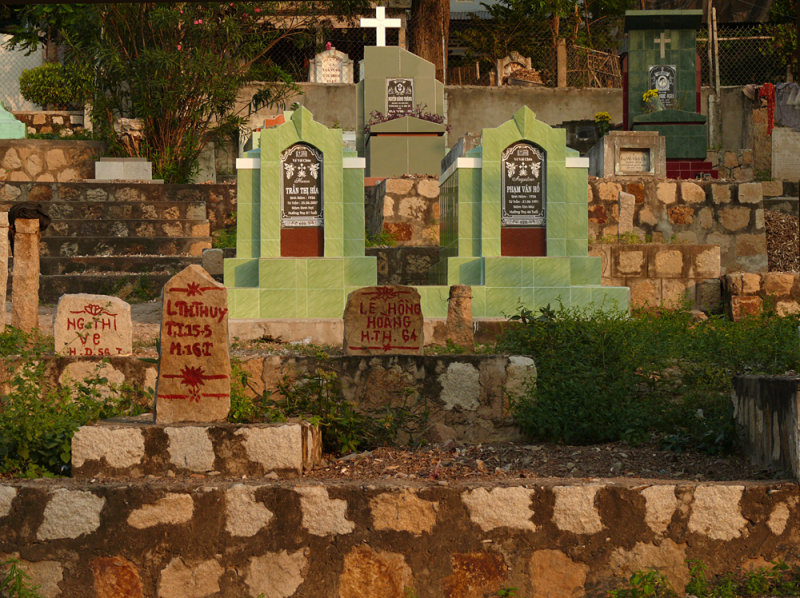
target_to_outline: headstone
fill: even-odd
[[[152,163],[145,158],[128,158],[102,157],[99,161],[95,162],[95,178],[99,180],[152,180]]]
[[[11,325],[25,332],[30,332],[38,327],[39,290],[40,256],[39,244],[41,236],[38,220],[30,219],[15,219],[15,225],[16,233],[14,239],[14,272],[12,288],[12,316]]]
[[[423,319],[419,293],[413,287],[393,285],[362,288],[349,294],[344,314],[344,350],[347,355],[385,355],[390,354],[423,355]]]
[[[501,153],[501,225],[507,227],[545,227],[545,199],[546,195],[544,174],[546,162],[546,158],[542,149],[526,141],[522,141],[511,145]]]
[[[216,282],[200,265],[190,265],[167,282],[164,286],[160,340],[160,357],[155,406],[155,423],[164,423],[225,421],[230,407],[230,378],[231,370],[228,343],[228,308],[226,287]]]
[[[474,331],[472,309],[472,300],[471,287],[467,285],[454,285],[450,287],[448,306],[448,311],[446,321],[446,330],[447,340],[456,345],[465,348],[471,353],[474,349]]]
[[[2,332],[6,323],[6,299],[8,274],[9,240],[8,231],[9,227],[8,212],[0,212],[0,332]]]
[[[322,170],[323,158],[322,153],[315,148],[306,144],[298,143],[291,146],[282,153],[281,158],[282,192],[281,227],[313,227],[322,226],[324,221],[323,208],[323,191]]]
[[[800,172],[800,131],[796,131],[785,127],[775,127],[772,132],[771,139],[772,163],[772,178],[782,180],[792,180],[796,181]]]
[[[666,159],[665,138],[656,131],[611,131],[600,139],[591,149],[588,154],[590,161],[590,175],[600,177],[614,177],[624,176],[666,178]]]
[[[515,71],[525,69],[532,69],[532,62],[530,57],[525,57],[516,51],[512,51],[509,55],[496,61],[497,85],[501,86]]]
[[[635,195],[621,191],[618,193],[618,234],[625,234],[633,231],[633,225],[635,206]]]
[[[114,296],[86,294],[66,294],[59,299],[53,324],[55,354],[71,356],[105,356],[128,355],[132,353],[132,326],[130,304]]]
[[[309,82],[316,83],[332,84],[353,83],[353,62],[346,53],[331,48],[317,54],[309,65]]]
[[[0,101],[0,139],[24,139],[26,136],[26,128],[24,123],[16,119],[10,112],[6,110],[2,103]]]

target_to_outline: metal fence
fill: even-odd
[[[719,25],[717,32],[720,85],[725,86],[785,82],[787,75],[787,56],[776,41],[779,33],[778,26],[766,24],[759,25]],[[709,52],[709,39],[708,30],[704,28],[697,35],[697,48],[700,59],[702,85],[713,85],[715,80],[710,67],[714,48]]]
[[[19,77],[23,70],[32,68],[42,64],[42,52],[35,52],[27,56],[20,50],[11,51],[2,47],[10,36],[5,34],[0,34],[0,99],[9,110],[36,110],[37,106],[23,99],[19,91]]]

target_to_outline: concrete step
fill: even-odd
[[[111,273],[128,274],[146,274],[152,272],[177,272],[192,264],[201,264],[201,257],[181,256],[139,255],[141,256],[87,256],[61,257],[47,256],[40,258],[40,271],[42,275],[59,275],[63,274],[76,275]],[[13,270],[13,258],[9,259],[9,267]]]
[[[55,304],[63,294],[85,293],[118,296],[128,301],[135,300],[149,300],[159,296],[164,285],[176,272],[105,272],[103,273],[47,275],[40,276],[39,299],[40,303],[49,304]],[[11,298],[11,291],[13,284],[13,275],[9,275],[7,291],[7,296]]]
[[[43,234],[45,238],[54,236],[69,237],[79,236],[94,237],[112,236],[117,237],[210,237],[210,226],[207,219],[166,219],[162,220],[142,219],[97,219],[59,219],[53,221]]]
[[[211,247],[211,236],[197,237],[120,237],[100,236],[90,237],[54,236],[44,236],[41,241],[40,250],[40,256],[61,256],[65,257],[82,256],[152,255],[177,256],[200,256],[203,249]]]
[[[800,212],[798,208],[799,201],[797,196],[779,196],[775,197],[765,197],[763,200],[763,204],[765,209],[775,210],[784,213],[797,217]]]
[[[207,215],[205,202],[156,201],[150,202],[119,202],[52,201],[42,203],[46,211],[53,221],[65,219],[107,220],[132,219],[155,220],[176,220],[180,219],[195,220],[205,220]],[[6,211],[16,202],[0,202],[0,211]]]

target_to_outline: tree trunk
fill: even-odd
[[[446,49],[449,38],[449,0],[412,0],[411,13],[408,28],[408,46],[411,52],[433,63],[436,69],[436,78],[444,83],[444,61],[446,57],[443,52],[443,42]]]

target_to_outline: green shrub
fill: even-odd
[[[0,562],[0,597],[5,598],[42,598],[38,592],[39,586],[31,586],[29,576],[17,566],[19,561],[13,558]],[[9,567],[5,572],[1,569],[5,567]]]
[[[46,375],[47,361],[44,357],[42,338],[25,335],[14,329],[7,329],[0,337],[0,347],[17,352],[16,356],[4,358],[4,366],[12,375],[8,394],[0,397],[0,472],[31,477],[68,474],[71,460],[71,442],[74,432],[81,426],[101,418],[137,412],[134,393],[109,385],[108,380],[99,376],[73,383],[52,384]]]
[[[24,99],[44,107],[53,106],[60,108],[83,108],[87,98],[91,83],[91,79],[84,71],[72,66],[68,67],[58,63],[49,63],[30,69],[23,70],[19,80],[21,94]]]
[[[517,317],[521,324],[508,332],[498,344],[499,350],[531,355],[537,367],[536,389],[513,405],[514,417],[521,428],[531,439],[582,444],[623,440],[637,442],[658,434],[671,449],[697,448],[712,453],[728,452],[734,448],[735,438],[730,395],[734,375],[755,373],[778,374],[798,368],[797,318],[758,317],[734,323],[720,316],[696,323],[687,311],[640,312],[631,317],[623,313],[593,312],[562,308],[543,310],[538,317],[524,310]]]

